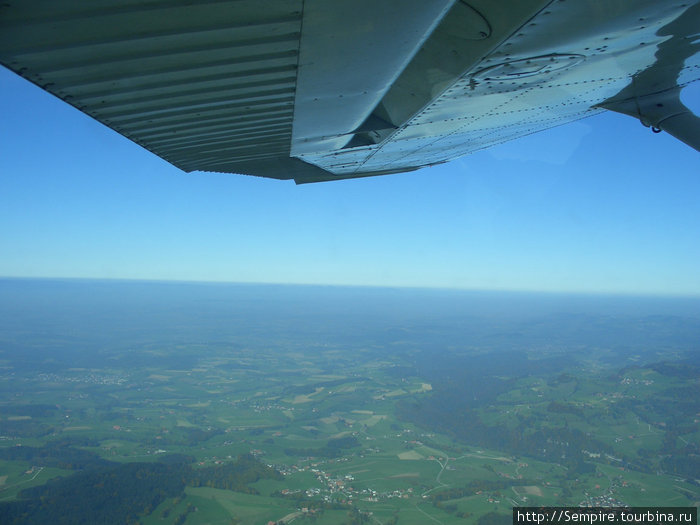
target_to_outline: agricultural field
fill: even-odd
[[[59,359],[55,353],[16,355],[3,351],[0,414],[0,514],[43,490],[61,494],[61,483],[101,484],[89,477],[139,470],[147,480],[180,479],[128,513],[141,524],[353,523],[402,524],[509,523],[512,507],[540,505],[699,505],[698,464],[700,413],[697,357],[674,349],[654,350],[640,357],[640,349],[617,351],[615,360],[596,358],[596,352],[577,354],[567,348],[533,343],[520,350],[453,346],[438,350],[422,341],[424,333],[411,335],[408,325],[389,334],[370,325],[365,336],[333,338],[310,332],[293,335],[279,319],[265,330],[254,325],[238,337],[241,326],[198,332],[198,327],[185,325],[181,334],[164,337],[161,332],[140,331],[125,338],[128,348],[109,348],[96,355]],[[76,494],[82,501],[93,496]]]

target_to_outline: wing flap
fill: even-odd
[[[254,172],[260,166],[262,176],[276,176],[265,164],[266,158],[277,168],[281,157],[289,159],[302,17],[302,0],[270,0],[262,9],[257,1],[247,0],[186,3],[171,1],[122,2],[99,0],[92,2],[60,2],[26,1],[0,7],[0,61],[11,69],[185,171],[201,170]],[[297,168],[279,171],[276,178],[290,179]]]

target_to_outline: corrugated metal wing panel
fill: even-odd
[[[246,163],[289,158],[302,16],[302,0],[251,0],[198,2],[97,0],[88,2],[18,1],[0,7],[0,60],[10,68],[185,171],[199,170],[245,172]],[[294,170],[277,169],[264,175],[291,179]]]

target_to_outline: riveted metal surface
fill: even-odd
[[[512,34],[404,123],[378,148],[358,150],[355,159],[358,165],[333,168],[346,171],[372,171],[407,166],[428,165],[459,157],[486,147],[591,115],[601,111],[597,106],[630,85],[633,77],[653,65],[660,45],[671,38],[683,38],[687,35],[673,35],[663,30],[688,11],[689,3],[616,0],[605,4],[604,8],[597,2],[568,2],[556,0],[545,6],[521,27],[514,28]],[[698,70],[699,60],[697,54],[682,61],[677,78],[668,79],[673,84],[683,85],[700,77]],[[324,167],[325,158],[307,159]],[[488,20],[488,7],[481,11]]]
[[[181,0],[8,0],[0,4],[0,63],[184,170],[204,170],[251,174],[307,182],[403,171],[443,162],[495,144],[594,114],[603,107],[635,116],[644,122],[665,123],[667,130],[698,149],[700,125],[679,101],[680,88],[700,78],[700,48],[697,22],[700,18],[700,0],[511,0],[389,0],[379,3],[366,0],[204,0],[198,3]],[[653,110],[656,99],[675,109],[673,115]]]

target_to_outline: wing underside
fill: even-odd
[[[310,182],[401,172],[444,162],[505,141],[591,115],[605,108],[637,117],[646,125],[665,129],[698,149],[698,121],[679,100],[680,88],[700,78],[696,23],[700,18],[699,3],[650,0],[570,1],[528,0],[493,2],[486,0],[334,0],[250,0],[189,2],[169,0],[115,0],[73,1],[25,0],[0,4],[0,63],[185,171],[218,171]]]

